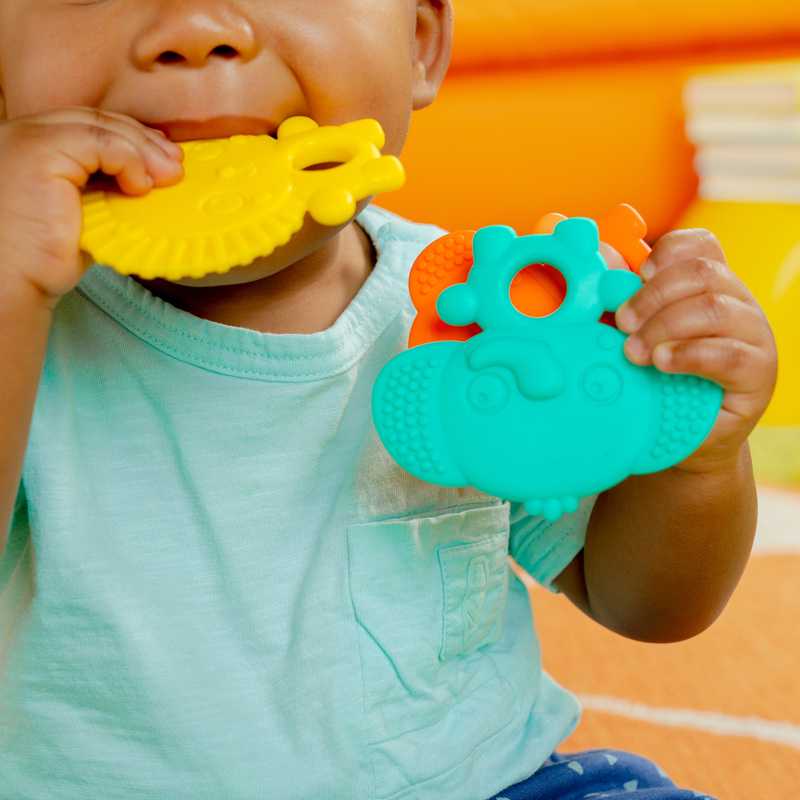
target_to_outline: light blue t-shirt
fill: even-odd
[[[512,553],[543,584],[551,581],[581,548],[592,501],[553,525],[476,490],[432,486],[408,475],[392,461],[377,438],[370,414],[370,390],[381,367],[405,346],[414,311],[407,294],[407,271],[420,250],[441,233],[371,208],[359,218],[379,254],[376,269],[333,327],[312,335],[265,334],[204,321],[158,300],[134,280],[97,265],[56,309],[15,516],[0,564],[0,796],[5,800],[210,800],[428,798],[484,799],[531,774],[575,726],[579,712],[576,700],[543,672],[527,592],[508,567],[509,533]]]

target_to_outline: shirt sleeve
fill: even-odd
[[[582,499],[575,513],[563,515],[553,523],[540,516],[530,516],[521,503],[512,503],[510,511],[511,532],[510,537],[510,554],[521,568],[545,588],[554,593],[559,592],[552,582],[583,548],[589,519],[597,497],[593,495]]]

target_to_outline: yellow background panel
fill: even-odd
[[[713,231],[723,245],[731,267],[752,292],[766,313],[775,335],[779,359],[779,374],[777,387],[771,403],[762,419],[763,424],[781,426],[800,425],[800,284],[800,204],[740,203],[725,202],[713,203],[697,200],[679,220],[680,227],[703,227]]]

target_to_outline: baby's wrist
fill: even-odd
[[[0,305],[5,308],[27,308],[34,314],[41,311],[51,315],[61,296],[49,292],[28,276],[9,268],[10,269],[0,269]]]
[[[697,452],[678,464],[670,468],[677,476],[685,475],[695,480],[699,477],[705,476],[711,479],[718,478],[729,479],[731,475],[743,470],[752,475],[752,467],[748,441],[745,439],[740,442],[714,446],[713,451],[707,453]]]

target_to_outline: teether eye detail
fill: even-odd
[[[505,381],[497,375],[490,373],[484,373],[479,375],[471,381],[467,390],[467,399],[475,410],[481,413],[497,413],[505,407],[509,396],[509,390]]]
[[[611,403],[621,395],[623,388],[623,382],[618,372],[612,367],[605,365],[594,365],[586,370],[582,378],[581,384],[584,395],[592,402],[598,404]]]

